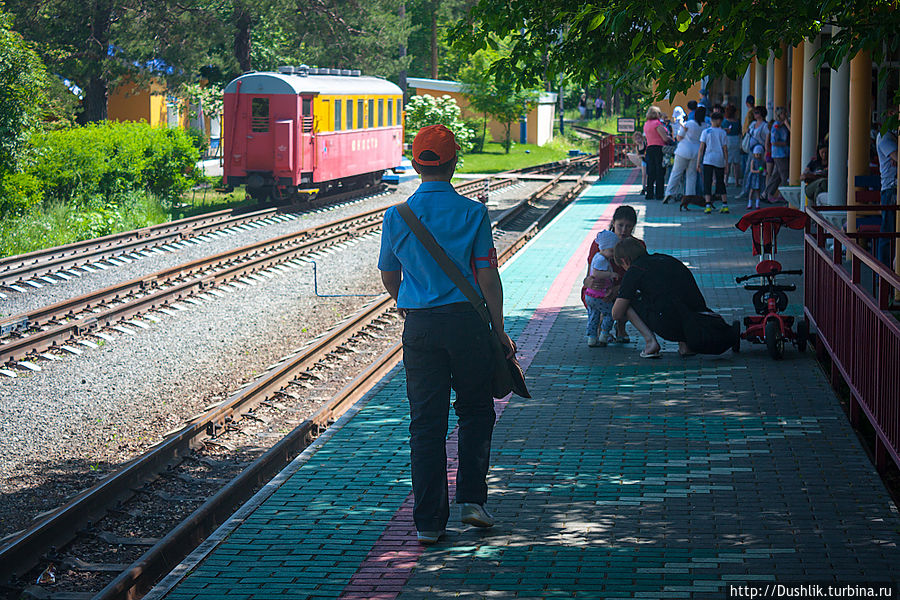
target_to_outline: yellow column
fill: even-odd
[[[868,51],[861,51],[850,61],[850,79],[848,121],[849,128],[847,192],[848,204],[856,204],[855,195],[855,176],[868,174],[870,144],[871,98],[871,70],[872,66],[871,55]],[[856,214],[848,211],[847,232],[856,232]]]
[[[786,81],[787,57],[787,48],[783,45],[781,49],[781,56],[775,58],[774,67],[774,107],[782,106],[786,107],[787,99]]]
[[[750,89],[749,94],[754,96],[756,99],[755,78],[755,74],[757,66],[757,61],[753,60],[750,64]]]
[[[791,76],[792,86],[790,118],[791,122],[790,145],[790,185],[800,185],[799,177],[802,171],[803,159],[802,151],[803,117],[803,76],[805,60],[804,42],[800,42],[793,50]],[[805,205],[804,197],[801,192],[800,207]]]

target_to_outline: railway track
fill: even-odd
[[[390,298],[384,294],[325,334],[270,367],[265,374],[213,406],[124,467],[54,511],[37,519],[33,525],[0,545],[0,585],[17,598],[89,598],[100,599],[139,598],[257,490],[396,365],[402,356],[399,343],[385,341],[378,331],[397,322]],[[267,420],[258,411],[273,408],[289,415],[294,409],[283,405],[300,396],[291,390],[310,387],[309,379],[322,379],[315,370],[345,354],[353,355],[379,337],[385,350],[353,380],[340,387],[312,416],[291,424],[291,433],[255,457],[215,458],[199,455],[197,449],[217,447],[229,450],[225,437],[241,427]],[[495,230],[501,265],[584,188],[589,167],[585,160],[571,164],[534,194],[496,219]],[[179,516],[157,536],[151,538],[122,535],[122,531],[134,531],[128,524],[143,515],[153,515],[154,520],[174,511]],[[563,180],[564,175],[581,170],[578,180]],[[165,490],[174,481],[178,484],[179,496]],[[68,585],[55,585],[61,572],[65,572]],[[109,523],[118,518],[125,521],[124,527]]]
[[[282,265],[312,252],[364,234],[379,228],[385,208],[379,208],[350,217],[220,253],[53,304],[39,309],[0,320],[0,331],[8,336],[0,340],[0,364],[13,364],[32,371],[41,370],[37,363],[25,358],[55,360],[60,357],[49,352],[52,348],[76,354],[82,351],[71,344],[90,346],[96,343],[85,338],[92,335],[102,338],[112,335],[102,330],[106,328],[123,333],[134,333],[124,325],[141,326],[140,322],[130,320],[153,309],[164,311],[176,301],[190,301],[192,296],[204,293],[221,294],[215,287],[225,284],[238,285],[253,283],[248,279],[259,279],[258,273],[275,268],[289,268]],[[7,376],[15,376],[15,371],[2,369]]]
[[[238,286],[257,276],[257,272],[275,268],[300,256],[360,235],[377,228],[385,209],[381,208],[306,230],[234,249],[104,288],[31,311],[0,319],[0,373],[11,378],[18,374],[12,367],[33,371],[40,371],[39,359],[54,361],[60,357],[55,352],[80,354],[83,347],[93,348],[101,340],[110,340],[115,333],[133,334],[133,328],[147,326],[134,318],[152,310],[167,311],[172,304],[181,301],[190,302],[198,294],[218,294],[215,287],[230,282]],[[462,194],[484,189],[495,191],[515,183],[515,179],[487,178],[462,184],[456,187]],[[578,168],[580,160],[547,164],[502,174],[537,173]],[[235,226],[232,218],[215,218],[201,227]],[[278,217],[270,210],[245,216],[254,219]],[[172,227],[181,233],[166,232],[165,236],[182,235],[188,224],[175,222]],[[190,230],[196,232],[201,225],[192,220]],[[65,255],[71,255],[74,250],[66,250]],[[101,242],[104,249],[109,242]],[[86,260],[83,255],[76,260]]]
[[[285,207],[274,207],[249,213],[239,214],[230,209],[187,218],[65,245],[7,257],[0,257],[0,300],[12,291],[22,293],[48,285],[62,284],[69,280],[100,269],[104,270],[132,262],[156,252],[177,250],[186,244],[208,241],[211,237],[286,220],[292,220],[305,213],[321,209],[324,205],[333,208],[385,190],[385,185],[374,188],[365,188],[324,197],[311,203],[302,210],[284,212]],[[486,178],[462,183],[456,187],[463,194],[473,195],[484,192],[493,192],[513,184],[510,179]],[[559,167],[560,163],[548,163],[500,174],[531,173],[544,173]],[[9,333],[10,326],[0,324],[0,336]]]
[[[286,207],[274,207],[239,215],[232,209],[205,214],[120,233],[14,256],[0,258],[0,289],[22,293],[51,284],[57,284],[99,269],[106,269],[146,257],[152,252],[177,249],[188,243],[198,243],[227,232],[236,232],[249,227],[258,227],[280,221],[295,219],[304,213],[319,209],[326,204],[333,207],[381,192],[385,186],[366,188],[329,196],[295,212],[282,212]],[[6,297],[1,291],[0,298]]]

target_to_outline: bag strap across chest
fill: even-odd
[[[397,205],[398,212],[410,228],[413,233],[441,268],[472,304],[484,321],[490,326],[491,322],[491,316],[483,299],[473,286],[452,261],[430,232],[412,211],[407,202]]]

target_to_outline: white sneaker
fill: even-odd
[[[438,542],[441,537],[445,534],[445,529],[440,531],[417,531],[417,540],[419,544],[426,545],[432,545]]]
[[[588,336],[587,339],[587,345],[590,347],[596,347],[600,345],[598,339],[598,337],[594,336]]]
[[[477,527],[484,528],[488,528],[494,526],[494,518],[486,511],[482,505],[471,503],[460,503],[461,511],[461,522]]]
[[[610,334],[606,332],[601,332],[598,338],[598,345],[601,347],[606,347],[610,338]]]

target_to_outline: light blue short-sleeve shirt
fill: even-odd
[[[462,196],[456,192],[449,182],[423,182],[408,201],[410,208],[473,286],[480,291],[475,278],[475,269],[497,265],[497,256],[492,237],[490,221],[486,207],[481,203]],[[382,271],[401,271],[402,275],[397,304],[401,308],[431,308],[468,300],[444,272],[413,233],[394,207],[385,212],[378,267]]]

